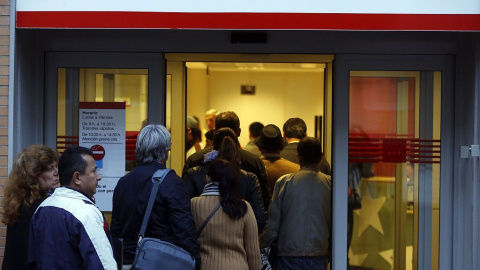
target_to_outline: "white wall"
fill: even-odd
[[[205,119],[205,113],[209,108],[210,105],[208,99],[209,92],[208,85],[208,77],[205,69],[191,69],[189,68],[187,72],[187,83],[188,81],[186,92],[187,111],[187,115],[193,116],[197,116],[200,121],[200,126],[203,130],[206,128]]]
[[[281,129],[285,121],[291,117],[300,117],[306,121],[309,135],[314,136],[314,115],[323,115],[323,104],[324,72],[262,71],[209,71],[208,76],[205,71],[188,70],[187,114],[203,117],[206,109],[213,108],[220,112],[230,110],[236,112],[240,119],[242,132],[239,141],[244,146],[248,141],[248,127],[253,122],[258,121],[264,124],[275,124]],[[255,95],[241,95],[241,84],[249,84],[257,86]],[[206,123],[202,122],[202,128]]]

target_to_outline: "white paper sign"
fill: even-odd
[[[99,173],[103,178],[98,184],[95,198],[97,206],[103,211],[112,211],[112,199],[113,191],[119,178],[125,175],[125,137],[126,127],[125,102],[81,102],[79,105],[79,145],[92,149]]]

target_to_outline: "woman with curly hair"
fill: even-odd
[[[36,209],[40,204],[59,184],[57,163],[59,155],[55,150],[43,145],[33,145],[26,148],[19,153],[15,160],[5,188],[5,193],[3,201],[3,215],[2,222],[7,225],[7,234],[3,264],[2,269],[6,270],[11,269],[27,269],[28,244],[30,221]]]

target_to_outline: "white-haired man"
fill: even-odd
[[[138,166],[119,180],[113,195],[113,204],[111,228],[112,236],[116,238],[124,238],[124,259],[123,263],[126,269],[132,264],[134,259],[139,233],[153,184],[151,180],[152,175],[159,169],[166,169],[165,162],[171,147],[171,135],[165,127],[160,125],[148,125],[142,129],[137,138],[136,155]],[[196,268],[200,269],[201,264],[198,240],[196,235],[197,231],[190,208],[190,200],[182,180],[172,170],[165,177],[159,188],[146,231],[144,236],[156,238],[169,242],[181,247],[191,254],[196,259]]]

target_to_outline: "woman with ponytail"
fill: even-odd
[[[239,146],[238,139],[234,131],[230,128],[225,127],[215,130],[213,141],[213,150],[205,155],[203,164],[189,169],[184,172],[182,177],[186,184],[187,190],[191,198],[199,196],[203,193],[206,182],[207,169],[209,164],[218,159],[222,159],[228,161],[231,165],[235,173],[239,179],[239,185],[234,187],[243,199],[250,203],[254,213],[257,223],[257,227],[259,234],[262,232],[266,222],[266,216],[263,204],[260,186],[256,175],[240,169],[239,153],[238,152]]]
[[[200,252],[202,260],[202,269],[215,270],[225,269],[234,270],[260,270],[261,262],[257,227],[254,214],[249,203],[242,199],[240,192],[240,171],[236,162],[232,162],[218,158],[208,164],[206,178],[207,183],[201,196],[192,199],[192,212],[197,228],[201,227],[212,211],[219,205],[221,206],[206,225],[198,238],[200,245]],[[220,148],[220,152],[229,149],[235,152],[235,148],[230,148],[233,141],[227,137]]]

